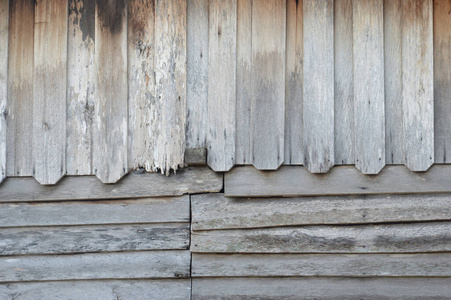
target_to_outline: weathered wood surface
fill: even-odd
[[[179,197],[174,197],[139,199],[118,200],[104,201],[80,201],[29,203],[14,203],[0,204],[0,227],[39,226],[78,225],[121,224],[125,224],[183,222],[189,222],[190,217],[189,214],[189,195]]]
[[[191,251],[205,253],[404,253],[427,252],[442,252],[451,251],[451,223],[445,222],[423,223],[376,225],[342,226],[315,226],[237,230],[196,231],[191,234]]]
[[[309,299],[408,299],[420,300],[425,299],[449,299],[451,292],[451,279],[447,278],[359,278],[352,279],[348,278],[242,278],[206,279],[193,278],[192,293],[193,299],[201,300],[234,299],[248,300],[253,299],[275,299],[286,300]]]
[[[179,249],[187,249],[189,245],[189,223],[184,224],[157,224],[135,225],[74,226],[62,227],[38,227],[6,228],[0,229],[0,255],[58,254],[129,251]]]
[[[355,141],[355,164],[357,168],[365,174],[378,174],[385,165],[385,117],[384,94],[384,62],[383,7],[383,0],[364,0],[360,1],[353,1],[352,5],[353,21],[353,62],[354,84],[354,107]]]
[[[149,197],[174,196],[179,196],[186,194],[212,192],[219,192],[223,186],[223,179],[222,175],[212,172],[208,167],[190,167],[178,171],[176,175],[164,176],[154,173],[142,173],[136,172],[132,173],[115,185],[110,185],[102,184],[95,176],[73,177],[68,177],[61,180],[57,186],[43,186],[39,184],[32,178],[7,178],[2,184],[0,188],[0,202],[48,201],[69,200],[100,199],[115,199]]]
[[[6,176],[6,145],[7,127],[6,129],[7,121],[7,93],[8,49],[9,11],[9,0],[0,0],[0,43],[2,46],[0,49],[0,184]]]
[[[451,38],[451,3],[446,0],[434,0],[433,21],[433,41],[434,89],[434,126],[435,148],[435,163],[451,163],[451,155],[448,154],[451,147],[451,71]]]
[[[229,255],[211,254],[198,254],[194,253],[192,259],[192,277],[265,277],[272,276],[276,277],[283,276],[328,276],[357,277],[425,277],[433,276],[440,277],[451,277],[451,253],[423,254],[355,254],[351,255],[331,254],[236,254]]]
[[[433,0],[408,0],[402,2],[402,92],[403,114],[404,158],[404,163],[411,171],[425,171],[434,163],[434,116],[433,39]]]
[[[207,156],[208,165],[215,171],[227,171],[231,169],[235,163],[236,119],[236,62],[237,20],[237,0],[210,0],[209,5],[208,46],[208,111],[207,144],[208,151]]]
[[[334,148],[334,23],[333,13],[334,15],[334,0],[303,0],[303,24],[304,28],[303,41],[304,56],[303,65],[304,69],[303,74],[303,111],[304,145],[304,165],[311,173],[326,173],[334,164],[334,157],[335,153]]]
[[[251,70],[252,74],[251,81],[251,129],[250,133],[251,153],[251,162],[257,169],[276,169],[284,162],[284,137],[285,115],[285,101],[281,100],[285,98],[285,60],[286,38],[286,0],[253,0],[252,5],[252,65]]]
[[[185,164],[189,166],[192,165],[206,165],[207,163],[207,152],[206,148],[189,148],[185,149],[185,156],[184,161],[185,159]]]
[[[92,137],[96,83],[95,50],[95,1],[83,0],[69,0],[69,7],[67,69],[67,127],[66,170],[68,175],[92,175],[92,145],[93,141]]]
[[[192,230],[204,230],[273,227],[284,226],[326,224],[356,224],[425,221],[451,220],[451,194],[379,196],[309,197],[295,198],[255,198],[251,199],[235,198],[228,198],[221,194],[191,195]],[[5,215],[10,214],[11,209],[6,209]]]
[[[250,167],[236,167],[230,172],[225,174],[225,195],[231,197],[287,196],[324,195],[378,194],[428,193],[443,192],[451,192],[451,167],[444,165],[435,165],[424,173],[414,173],[402,166],[388,166],[377,176],[371,176],[365,175],[352,166],[342,166],[333,168],[328,174],[316,175],[309,173],[305,168],[298,166],[284,166],[276,172],[263,172]]]
[[[44,282],[12,283],[0,284],[0,299],[5,300],[10,299],[33,300],[37,299],[58,300],[77,300],[81,299],[88,300],[100,300],[98,299],[111,300],[162,299],[175,300],[185,300],[190,298],[191,282],[189,279],[154,279],[152,280],[101,280],[66,281]]]
[[[190,255],[189,251],[146,251],[142,252],[104,253],[76,255],[40,256],[21,256],[0,258],[0,267],[2,271],[0,274],[0,282],[65,280],[94,279],[123,279],[166,278],[186,278],[190,276]]]
[[[95,101],[93,135],[93,172],[103,183],[115,183],[128,172],[128,161],[127,156],[128,124],[127,87],[127,6],[125,0],[114,1],[96,0],[95,42],[95,58],[97,78]]]

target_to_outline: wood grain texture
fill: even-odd
[[[208,36],[209,8],[209,0],[187,0],[187,86],[186,103],[187,107],[186,126],[186,148],[206,148],[208,112],[208,70],[209,52],[208,48],[209,40]]]
[[[57,186],[43,186],[39,184],[32,178],[7,178],[2,184],[0,191],[0,202],[48,201],[96,199],[118,199],[148,197],[179,196],[186,194],[212,192],[219,192],[223,186],[223,179],[222,175],[212,172],[208,167],[190,167],[179,171],[176,175],[171,175],[168,177],[153,173],[144,173],[135,172],[129,175],[120,182],[114,185],[108,185],[102,184],[95,176],[73,177],[64,178]]]
[[[384,61],[383,8],[383,0],[364,0],[360,1],[353,1],[353,62],[354,84],[354,112],[355,134],[355,164],[357,168],[365,174],[378,174],[385,165],[385,121],[384,86]]]
[[[303,24],[304,28],[303,43],[304,52],[303,95],[304,152],[304,165],[311,173],[326,173],[334,164],[334,20],[333,16],[334,0],[304,0],[303,3]]]
[[[67,65],[67,134],[66,157],[66,170],[68,175],[92,175],[92,137],[96,83],[95,50],[95,1],[84,0],[69,0],[68,42]]]
[[[434,0],[433,23],[433,42],[434,86],[434,122],[435,152],[435,163],[451,163],[451,156],[447,153],[451,147],[451,74],[449,71],[451,68],[451,29],[451,3],[447,0]]]
[[[442,277],[451,277],[451,253],[423,254],[394,254],[356,254],[352,255],[332,254],[237,254],[228,255],[208,254],[201,254],[193,253],[192,264],[192,277],[263,277],[272,276],[276,277],[301,276],[321,276],[362,277],[427,277],[431,276]]]
[[[451,248],[451,240],[450,235],[451,223],[447,222],[432,223],[390,224],[378,225],[340,226],[321,226],[285,227],[259,229],[199,231],[193,232],[191,236],[191,252],[208,253],[404,253],[427,252],[449,252]]]
[[[183,166],[185,143],[186,111],[186,25],[187,12],[186,0],[156,0],[155,4],[155,21],[158,25],[155,29],[155,64],[156,90],[155,121],[152,127],[152,134],[154,137],[154,171],[160,170],[163,173],[169,174],[170,169],[177,170],[178,166]]]
[[[434,109],[433,40],[433,5],[432,0],[410,0],[402,2],[402,82],[403,116],[404,154],[404,163],[411,171],[425,171],[434,163]]]
[[[286,35],[286,0],[267,1],[263,0],[253,0],[252,7],[252,72],[251,87],[252,91],[251,102],[251,129],[250,136],[252,163],[257,169],[276,169],[284,162],[285,90],[285,63]]]
[[[192,225],[192,230],[205,230],[251,228],[323,224],[353,224],[378,223],[451,220],[451,194],[445,194],[368,196],[349,196],[333,197],[329,196],[292,198],[259,198],[251,199],[229,198],[221,194],[191,195]],[[12,209],[5,208],[5,214],[11,214]]]
[[[189,266],[190,262],[190,255],[189,251],[146,251],[142,252],[108,253],[97,254],[44,256],[23,256],[0,258],[0,264],[2,271],[0,275],[0,282],[48,281],[53,280],[107,279],[123,279],[166,278],[185,278],[189,277],[190,270]]]
[[[208,39],[209,43],[208,68],[208,100],[207,161],[208,165],[215,171],[227,171],[231,169],[235,162],[236,120],[236,51],[237,4],[237,0],[211,0],[209,3],[209,10]]]
[[[303,1],[289,0],[287,2],[286,62],[285,109],[285,127],[284,164],[293,165],[302,165],[304,160],[303,147]]]
[[[88,300],[99,300],[97,299],[112,300],[161,299],[176,300],[185,300],[190,297],[191,285],[191,281],[187,279],[171,279],[161,280],[150,279],[152,280],[93,280],[71,281],[38,282],[16,283],[8,283],[0,284],[0,293],[4,299],[12,299],[20,295],[20,300],[33,300],[37,299],[60,300],[77,300],[81,299]]]
[[[7,147],[6,145],[7,127],[6,129],[7,121],[7,93],[8,49],[9,20],[9,0],[0,0],[0,43],[2,46],[0,49],[0,184],[6,176],[6,151]]]
[[[302,167],[296,166],[285,166],[276,172],[262,172],[249,167],[236,168],[225,174],[225,195],[229,197],[299,196],[314,195],[341,195],[364,194],[391,194],[420,193],[451,192],[451,168],[445,165],[435,165],[427,173],[414,173],[402,166],[388,166],[377,176],[371,176],[365,175],[352,166],[344,166],[336,167],[326,174],[322,175],[315,175],[310,173]]]

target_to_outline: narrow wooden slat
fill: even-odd
[[[251,100],[251,129],[250,136],[252,163],[257,169],[276,169],[284,162],[285,88],[285,60],[286,38],[286,0],[267,1],[263,0],[253,0],[252,7],[252,72],[251,87],[252,91]]]
[[[433,50],[433,11],[432,0],[408,0],[402,2],[402,86],[404,153],[404,163],[411,171],[425,171],[434,163],[434,127]]]
[[[208,85],[208,32],[209,0],[187,0],[187,95],[186,106],[187,104],[186,137],[186,148],[206,148],[207,129]]]
[[[260,229],[199,231],[193,232],[191,236],[191,251],[202,253],[404,253],[427,252],[451,252],[451,241],[449,234],[451,227],[451,222],[442,222],[440,223],[423,223],[351,226],[316,226],[294,227],[284,227]]]
[[[68,42],[67,67],[67,137],[66,160],[66,169],[68,175],[92,175],[92,133],[94,105],[95,100],[96,78],[94,59],[95,52],[95,1],[83,0],[69,0]]]
[[[156,102],[155,109],[156,113],[154,123],[152,127],[152,133],[154,137],[154,170],[159,170],[163,173],[169,174],[170,169],[176,170],[179,165],[183,165],[185,142],[186,112],[186,18],[187,11],[186,0],[156,0],[155,13],[155,22],[159,25],[155,27],[155,50]]]
[[[207,163],[214,171],[227,171],[231,169],[235,162],[236,115],[236,50],[237,4],[236,0],[213,0],[209,2],[209,18],[208,31],[209,51],[208,62],[208,96]]]
[[[1,183],[6,176],[6,148],[7,150],[6,141],[7,130],[6,126],[8,112],[7,109],[7,83],[8,49],[9,11],[9,0],[0,0],[0,43],[2,46],[0,49],[0,181]]]
[[[304,50],[303,97],[304,152],[304,164],[309,171],[313,173],[326,173],[334,164],[334,20],[333,16],[334,0],[304,0],[303,4],[304,20],[304,29],[303,46]]]
[[[128,130],[127,93],[127,6],[125,0],[112,1],[104,0],[96,0],[95,39],[95,58],[97,78],[97,83],[94,114],[93,141],[93,172],[103,183],[115,183],[128,172],[127,151],[127,134]]]
[[[192,223],[192,230],[201,230],[269,227],[303,225],[326,224],[354,224],[400,222],[451,220],[451,194],[379,196],[306,197],[298,198],[262,198],[250,199],[228,198],[221,194],[191,195]],[[5,214],[11,214],[12,209],[6,209]]]
[[[332,276],[355,277],[399,277],[403,276],[414,277],[427,277],[431,276],[446,277],[451,277],[451,253],[397,255],[383,254],[361,254],[353,255],[331,254],[249,254],[242,255],[238,254],[232,255],[198,254],[194,253],[192,259],[192,277],[241,277],[292,276]]]

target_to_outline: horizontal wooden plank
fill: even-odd
[[[430,223],[394,224],[374,225],[344,226],[315,226],[236,230],[196,231],[191,236],[191,251],[206,253],[404,253],[427,252],[438,252],[451,251],[451,223],[444,222]]]
[[[37,226],[80,225],[110,224],[151,223],[174,222],[189,222],[189,196],[174,197],[121,200],[101,201],[80,201],[25,203],[10,203],[0,204],[0,227]]]
[[[413,173],[403,166],[387,166],[376,176],[363,174],[353,166],[340,166],[334,168],[324,175],[312,174],[306,169],[300,166],[284,166],[276,171],[260,171],[250,167],[237,167],[225,175],[225,195],[232,197],[286,196],[325,195],[370,194],[394,194],[417,193],[451,192],[451,165],[435,165],[426,172],[422,173]]]
[[[114,300],[159,299],[182,300],[190,299],[191,283],[189,279],[160,279],[158,280],[115,280],[93,281],[71,281],[49,282],[14,283],[0,284],[0,295],[5,298],[0,299],[15,299],[19,294],[21,300],[33,300],[37,299],[58,300],[77,300],[81,299],[88,300],[96,300],[100,299],[107,300]]]
[[[207,279],[197,278],[193,280],[192,293],[193,299],[199,300],[224,299],[238,299],[242,300],[259,299],[281,299],[285,300],[306,299],[416,299],[448,299],[451,294],[451,278],[445,278],[351,278],[247,278]]]
[[[0,255],[46,254],[58,254],[96,252],[105,252],[147,250],[180,249],[187,249],[189,244],[189,223],[184,224],[159,224],[137,225],[122,225],[86,226],[54,227],[10,228],[0,229]]]
[[[0,202],[48,201],[67,200],[96,199],[113,199],[147,197],[176,196],[190,193],[219,192],[222,188],[222,174],[218,174],[214,172],[207,167],[188,167],[168,176],[163,176],[157,173],[151,173],[133,172],[114,185],[104,184],[94,176],[76,177],[68,177],[64,178],[55,186],[42,186],[32,178],[7,178],[0,186]]]
[[[434,276],[442,277],[451,276],[451,253],[438,253],[434,254],[345,254],[243,254],[222,255],[208,254],[193,254],[192,261],[192,277],[242,277],[295,276],[325,276],[364,277],[412,277],[417,276],[421,277]]]
[[[29,281],[70,280],[87,279],[91,280],[98,279],[169,278],[185,278],[189,277],[190,271],[190,255],[189,251],[152,251],[150,252],[133,252],[117,253],[72,255],[42,256],[21,256],[0,258],[0,282]]]
[[[255,198],[249,199],[225,197],[224,194],[204,194],[191,196],[192,204],[192,230],[199,230],[270,227],[301,225],[330,224],[351,224],[426,221],[451,220],[451,194],[400,195],[340,196],[281,198]]]

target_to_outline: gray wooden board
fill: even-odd
[[[354,85],[354,108],[355,142],[355,164],[357,168],[365,174],[378,174],[385,164],[385,127],[384,80],[384,63],[383,8],[383,0],[366,0],[362,1],[353,1],[353,63]]]
[[[0,49],[0,183],[6,176],[6,138],[7,130],[6,126],[7,110],[7,84],[8,48],[9,14],[9,0],[0,0],[0,43],[2,46]]]
[[[354,224],[400,222],[451,220],[451,194],[446,194],[367,196],[331,196],[288,198],[254,198],[250,199],[236,198],[228,198],[221,194],[191,195],[192,230],[233,229],[322,224]],[[16,216],[9,209],[0,207],[0,217],[3,208],[6,215]]]
[[[43,226],[72,225],[125,224],[176,222],[189,222],[190,217],[189,196],[175,197],[119,200],[103,201],[78,201],[56,202],[24,203],[12,203],[0,204],[0,227]]]
[[[95,99],[96,79],[94,54],[95,48],[95,1],[85,0],[69,0],[69,7],[68,37],[67,70],[67,136],[66,159],[66,170],[68,175],[92,175],[92,139],[94,103]]]
[[[135,251],[150,250],[181,249],[187,249],[189,246],[189,224],[178,223],[174,224],[168,223],[163,224],[125,225],[109,225],[41,227],[0,228],[0,256],[8,255],[53,254],[87,253],[100,252]]]
[[[434,163],[434,125],[433,50],[433,0],[406,0],[402,2],[402,90],[403,124],[404,148],[404,163],[411,171],[425,171]]]
[[[286,30],[286,0],[267,1],[263,0],[252,0],[252,63],[251,70],[252,74],[251,81],[251,127],[250,132],[251,154],[251,162],[258,169],[276,169],[284,162],[285,104],[285,68]]]
[[[428,172],[420,173],[413,173],[403,166],[387,166],[376,176],[365,175],[352,166],[342,166],[336,167],[326,174],[322,175],[315,175],[308,172],[305,168],[298,166],[285,166],[274,172],[263,172],[250,167],[237,167],[225,174],[225,195],[231,197],[287,196],[324,195],[376,194],[430,193],[439,192],[451,192],[451,167],[444,165],[434,165]]]
[[[309,299],[354,299],[403,299],[407,300],[440,299],[451,299],[451,278],[445,278],[230,278],[206,279],[194,278],[192,286],[192,299],[203,300],[236,299],[246,300],[255,299],[275,299],[286,300]]]
[[[451,158],[449,152],[451,148],[451,75],[451,68],[451,24],[451,3],[446,0],[434,0],[433,23],[433,45],[434,51],[433,55],[434,75],[434,105],[435,155],[435,163],[451,163]]]
[[[28,300],[45,299],[50,300],[78,300],[82,299],[87,300],[119,300],[156,299],[179,300],[184,300],[189,299],[191,291],[191,281],[188,279],[155,279],[151,280],[93,280],[71,281],[38,282],[16,283],[8,283],[0,284],[0,300],[7,300],[13,299]]]
[[[184,160],[186,165],[206,165],[207,156],[207,152],[206,148],[186,148],[185,151],[185,156]]]
[[[191,234],[191,251],[206,253],[404,253],[427,252],[442,252],[451,251],[451,223],[445,222],[420,223],[398,224],[342,226],[320,226],[286,227],[240,230],[230,230],[196,231]]]
[[[143,173],[135,172],[130,174],[118,183],[111,185],[102,184],[96,177],[92,176],[67,177],[60,181],[58,185],[54,186],[43,186],[38,183],[32,178],[7,178],[0,187],[0,202],[48,201],[69,200],[100,199],[117,199],[146,197],[179,196],[185,194],[212,192],[218,192],[222,189],[223,183],[223,176],[212,171],[207,167],[190,167],[178,171],[177,174],[172,174],[168,177],[155,173]]]
[[[210,0],[209,5],[208,46],[208,115],[207,138],[207,163],[214,171],[227,171],[231,169],[235,162],[236,118],[236,55],[237,0]]]
[[[431,276],[442,277],[451,277],[451,253],[421,254],[332,254],[232,254],[228,255],[214,254],[196,254],[192,255],[192,277],[265,277],[272,276],[276,277],[311,276],[319,276],[368,277],[427,277]]]
[[[2,271],[0,274],[0,282],[48,281],[53,280],[101,279],[166,278],[186,278],[190,276],[190,253],[187,251],[153,251],[110,253],[81,254],[75,255],[40,256],[36,255],[32,256],[13,256],[0,258],[0,267]]]

